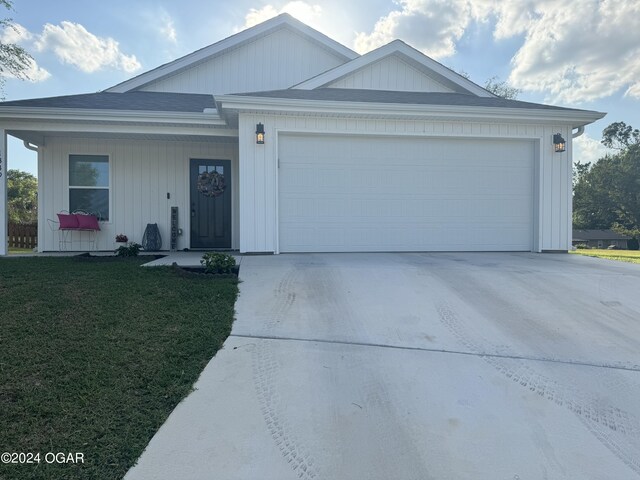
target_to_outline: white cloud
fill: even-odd
[[[493,35],[497,41],[522,35],[522,44],[512,60],[512,70],[509,80],[512,85],[523,90],[547,93],[549,100],[576,103],[606,97],[623,90],[627,96],[640,99],[640,2],[633,0],[583,0],[572,9],[565,3],[552,0],[397,0],[397,8],[378,20],[371,31],[358,33],[353,46],[359,53],[364,53],[398,38],[403,39],[428,55],[438,59],[455,54],[457,43],[472,23],[495,20]]]
[[[593,163],[609,153],[611,153],[611,150],[605,147],[601,142],[590,137],[586,133],[581,136],[574,139],[573,142],[573,159],[575,163],[580,163],[584,164],[589,162]]]
[[[23,44],[33,38],[33,36],[24,26],[14,23],[6,26],[0,35],[0,42],[4,44]]]
[[[51,73],[45,69],[37,65],[36,61],[30,58],[29,63],[29,67],[25,71],[28,80],[32,82],[32,83],[36,83],[44,81],[51,77]]]
[[[354,44],[354,49],[360,53],[365,53],[389,42],[396,38],[400,38],[430,56],[436,58],[448,57],[455,53],[455,44],[463,35],[466,29],[476,14],[476,9],[468,0],[399,0],[398,5],[402,8],[393,11],[378,20],[370,33],[358,32]]]
[[[170,15],[163,9],[160,13],[159,17],[160,19],[159,31],[161,35],[175,45],[177,42],[177,33],[174,21]]]
[[[45,24],[42,33],[37,38],[34,44],[36,49],[41,52],[52,51],[60,61],[74,66],[86,73],[91,73],[108,67],[131,73],[140,69],[141,65],[134,55],[126,55],[121,52],[117,41],[109,37],[105,38],[99,37],[89,32],[82,25],[67,21],[62,21],[60,25]]]
[[[33,34],[24,27],[18,23],[6,26],[0,34],[0,42],[3,44],[10,44],[25,45],[33,40]],[[51,77],[51,74],[45,69],[39,66],[33,58],[28,61],[28,66],[23,72],[29,81],[35,83],[44,81]],[[8,78],[15,78],[15,75],[5,71],[2,75]]]
[[[321,17],[322,11],[321,6],[309,4],[300,0],[296,0],[287,3],[283,6],[279,8],[269,4],[259,9],[252,8],[246,16],[244,25],[237,30],[242,30],[253,26],[276,16],[282,13],[287,13],[306,24],[318,29],[318,23]]]
[[[579,14],[568,12],[565,4],[551,0],[538,3],[536,7],[529,6],[530,17],[526,22],[526,29],[518,28],[513,30],[514,34],[526,31],[525,41],[512,60],[512,70],[509,80],[515,87],[530,91],[549,92],[551,100],[577,103],[609,96],[623,89],[628,96],[640,98],[640,3],[633,1],[612,1],[584,0],[580,3]],[[507,16],[523,6],[506,2],[499,12]],[[512,35],[504,29],[496,32],[503,38]]]

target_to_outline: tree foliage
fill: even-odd
[[[503,98],[512,100],[517,98],[521,91],[518,89],[509,85],[507,81],[501,81],[498,76],[494,76],[485,81],[484,88],[495,95]]]
[[[578,166],[574,173],[574,207],[573,222],[576,229],[613,229],[621,233],[636,237],[640,236],[640,144],[638,130],[633,129],[622,122],[616,122],[604,129],[602,144],[619,149],[618,153],[607,155],[591,165],[585,164]]]
[[[9,221],[13,223],[30,224],[37,222],[37,179],[29,173],[13,169],[7,170],[7,194]]]
[[[503,98],[512,100],[517,98],[521,92],[521,90],[511,86],[507,81],[501,81],[498,76],[493,76],[485,81],[484,88],[495,95]],[[471,80],[469,73],[463,70],[456,72],[466,79]]]
[[[13,43],[4,43],[0,42],[0,91],[2,93],[7,76],[10,76],[25,80],[29,78],[28,71],[31,66],[33,59],[29,53],[25,49],[18,45]],[[12,29],[17,30],[11,18],[0,19],[0,30]],[[0,6],[4,7],[8,10],[13,10],[13,2],[9,0],[0,0]]]
[[[603,131],[603,138],[601,143],[607,147],[619,150],[624,150],[631,146],[640,144],[640,130],[634,129],[626,124],[625,122],[615,122],[606,127]]]

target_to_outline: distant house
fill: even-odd
[[[575,230],[574,228],[573,233],[572,245],[579,245],[579,244],[594,248],[607,248],[612,245],[619,249],[627,249],[627,242],[630,238],[630,237],[619,234],[611,230]]]

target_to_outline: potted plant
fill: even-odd
[[[128,237],[124,234],[119,234],[115,236],[116,249],[120,247],[121,246],[126,246],[126,245],[128,241]]]

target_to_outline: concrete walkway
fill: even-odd
[[[204,371],[193,393],[175,409],[126,478],[130,480],[261,479],[568,479],[640,479],[640,266],[571,255],[501,254],[406,254],[339,254],[244,257],[240,275],[242,280],[232,336]]]

